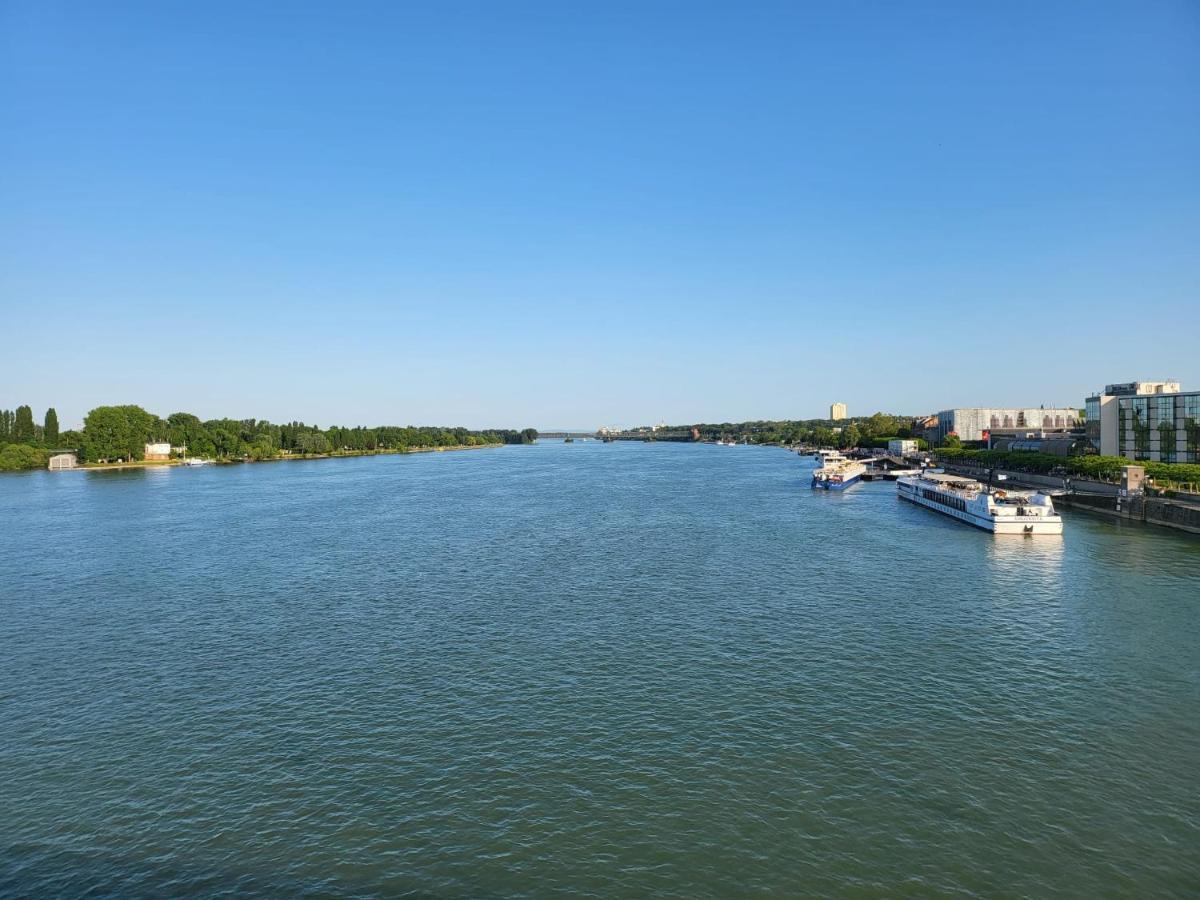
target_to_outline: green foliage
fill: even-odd
[[[12,410],[0,410],[0,445],[5,444],[12,440],[12,432],[15,416]]]
[[[328,453],[331,448],[328,438],[320,432],[303,432],[296,437],[295,449],[299,452],[305,454],[319,454]]]
[[[164,421],[136,406],[98,407],[88,414],[82,434],[67,431],[58,438],[64,445],[82,448],[83,458],[90,462],[143,458],[145,442],[166,441],[190,457],[216,459],[268,459],[292,453],[301,455],[388,452],[461,446],[484,446],[505,443],[531,443],[538,437],[535,429],[472,431],[462,428],[380,426],[375,428],[331,426],[325,430],[300,422],[278,425],[262,420],[219,419],[204,421],[189,413],[174,412]]]
[[[954,449],[961,448],[962,444],[961,440],[957,434],[951,432],[945,436],[942,442],[942,446],[948,449]]]
[[[24,444],[7,444],[0,449],[0,471],[16,471],[43,468],[48,464],[48,454],[45,450]]]
[[[27,405],[22,405],[16,409],[14,422],[11,433],[11,438],[14,443],[33,443],[36,436],[35,428],[31,408]]]
[[[145,443],[163,437],[167,429],[162,421],[137,405],[97,407],[88,414],[84,423],[82,453],[87,461],[138,460],[143,459]]]
[[[1094,456],[1060,457],[1033,452],[1015,451],[979,450],[940,448],[934,452],[940,460],[1042,474],[1061,472],[1074,476],[1105,481],[1119,480],[1122,466],[1133,464],[1144,466],[1147,477],[1158,480],[1200,483],[1200,464],[1188,464],[1132,461],[1124,457]]]
[[[876,413],[869,417],[857,417],[837,422],[843,436],[852,426],[858,433],[850,432],[849,438],[841,437],[833,430],[834,423],[826,419],[802,420],[753,421],[740,423],[700,423],[693,425],[668,426],[667,432],[689,436],[681,439],[690,440],[691,429],[695,428],[699,433],[699,439],[711,441],[722,438],[757,444],[811,444],[830,447],[852,439],[855,445],[864,445],[883,437],[912,437],[909,417],[900,417],[883,413]]]
[[[46,446],[52,448],[56,446],[59,440],[59,423],[56,411],[52,406],[45,413],[43,429],[43,440]]]

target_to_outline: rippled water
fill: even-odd
[[[896,500],[893,484],[867,484],[839,496],[809,491],[806,464],[781,450],[677,445],[550,443],[488,451],[123,473],[38,473],[0,479],[0,893],[18,895],[262,893],[280,895],[542,896],[567,891],[596,896],[871,895],[1192,896],[1200,885],[1200,540],[1070,513],[1063,538],[998,539]]]

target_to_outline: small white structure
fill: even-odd
[[[72,469],[76,468],[78,464],[78,460],[75,453],[59,453],[50,457],[48,464],[48,469],[52,471]]]
[[[912,439],[893,439],[888,441],[888,452],[893,455],[903,456],[917,451],[917,442]]]
[[[170,460],[171,446],[168,442],[160,442],[158,443],[146,443],[144,449],[144,459],[153,461],[162,460]]]

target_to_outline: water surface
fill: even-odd
[[[895,499],[894,484],[866,484],[838,496],[808,490],[806,464],[779,449],[549,442],[487,451],[116,473],[33,473],[0,479],[0,894],[159,896],[218,892],[327,896],[415,895],[432,897],[848,895],[1193,896],[1200,882],[1200,540],[1070,513],[1063,538],[998,539]]]

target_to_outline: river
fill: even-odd
[[[1000,539],[896,500],[894,483],[862,484],[839,496],[809,490],[809,463],[776,448],[550,441],[496,450],[125,472],[40,472],[0,477],[0,896],[243,894],[306,896],[539,897],[568,891],[585,896],[1194,896],[1200,873],[1200,539],[1068,512],[1063,537]]]

